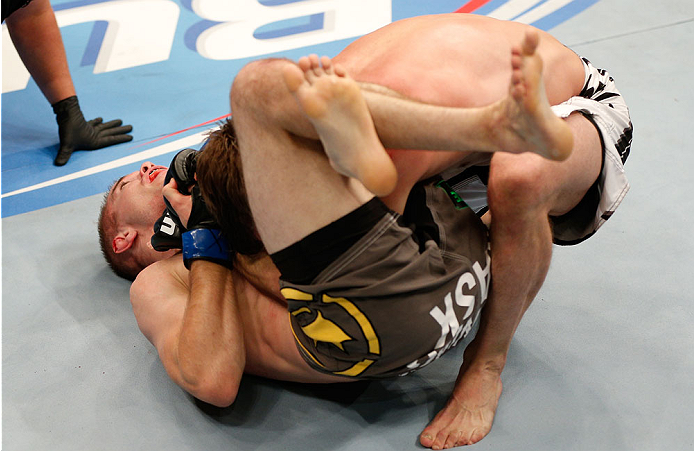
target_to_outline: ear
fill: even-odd
[[[121,253],[126,251],[132,247],[138,234],[138,232],[133,228],[125,228],[120,230],[112,242],[113,251],[117,254]]]

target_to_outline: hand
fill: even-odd
[[[193,198],[190,194],[182,194],[179,190],[178,184],[174,178],[171,178],[162,189],[162,193],[167,204],[167,208],[180,223],[184,230],[184,232],[189,229],[188,223],[194,205]]]
[[[201,152],[191,148],[187,148],[178,152],[171,161],[164,183],[167,184],[172,178],[176,181],[180,194],[190,194],[192,186],[197,183],[196,174],[197,159]]]
[[[167,251],[171,249],[183,249],[182,237],[188,231],[189,219],[192,213],[196,217],[205,216],[210,216],[198,191],[191,196],[196,180],[195,170],[197,158],[200,152],[193,149],[184,149],[176,154],[173,158],[164,180],[164,186],[162,192],[167,207],[160,218],[154,224],[151,242],[153,248],[158,251]],[[217,228],[216,224],[211,224],[212,228]]]
[[[208,209],[197,183],[195,174],[196,162],[199,152],[192,149],[184,149],[174,157],[167,173],[162,191],[167,208],[168,215],[181,229],[181,240],[184,264],[189,270],[193,260],[201,259],[213,262],[231,268],[235,257],[235,253],[221,232],[220,227]]]
[[[163,187],[162,192],[165,202],[167,206],[162,215],[155,223],[153,229],[153,234],[151,238],[151,245],[157,251],[163,252],[173,249],[183,249],[182,235],[186,232],[193,205],[193,198],[189,195],[181,194],[179,190],[175,179],[170,178],[169,182]],[[182,219],[179,215],[179,211],[184,215]]]
[[[131,125],[122,126],[122,120],[115,120],[103,123],[102,118],[97,118],[87,122],[84,118],[76,96],[71,96],[52,105],[55,114],[59,129],[60,148],[54,162],[58,167],[67,163],[73,151],[78,150],[93,150],[133,140],[132,136],[127,134],[133,130]]]

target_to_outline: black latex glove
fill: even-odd
[[[93,150],[133,140],[129,134],[133,130],[131,125],[122,126],[122,120],[115,120],[104,123],[100,117],[87,122],[84,118],[78,102],[77,96],[71,96],[52,105],[59,128],[60,149],[53,163],[59,167],[67,163],[73,151],[78,150]]]

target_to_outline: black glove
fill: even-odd
[[[78,150],[94,150],[132,140],[132,136],[126,134],[132,131],[131,125],[122,126],[122,120],[115,120],[102,124],[102,118],[97,118],[89,121],[85,121],[76,96],[71,96],[52,105],[55,114],[59,129],[60,148],[54,162],[58,167],[67,163],[73,151]]]
[[[156,250],[162,252],[172,249],[183,249],[182,234],[188,230],[182,223],[177,213],[165,197],[166,209],[160,218],[156,221],[153,229],[154,233],[151,239],[152,247]],[[172,160],[164,180],[164,186],[172,179],[176,180],[179,193],[190,196],[190,187],[196,183],[195,178],[196,163],[199,151],[188,148],[177,153]],[[193,206],[188,224],[199,222],[201,218],[206,218],[212,229],[219,229],[204,205],[204,201],[198,191],[193,198]]]
[[[200,152],[194,149],[186,148],[177,153],[171,161],[164,183],[166,186],[172,178],[176,181],[179,193],[186,195],[190,195],[190,187],[196,184],[195,175],[196,171],[197,159]]]
[[[195,179],[195,173],[197,158],[200,152],[193,149],[183,149],[173,159],[164,180],[165,185],[174,179],[181,194],[191,196],[192,207],[186,228],[183,224],[178,215],[166,197],[164,199],[167,209],[155,224],[152,244],[155,249],[163,251],[175,248],[182,248],[184,264],[189,269],[192,262],[197,259],[204,259],[231,268],[233,264],[235,253],[221,233],[220,227],[208,209]]]
[[[182,233],[186,231],[181,226],[180,220],[177,215],[172,216],[171,211],[167,208],[159,219],[155,222],[154,229],[154,234],[151,239],[152,247],[157,251],[163,252],[172,249],[182,249]]]

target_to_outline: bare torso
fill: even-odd
[[[307,365],[297,350],[288,319],[287,306],[279,291],[279,273],[269,257],[265,256],[253,262],[241,257],[239,269],[233,271],[234,298],[228,301],[236,303],[239,309],[239,316],[243,329],[245,353],[245,367],[244,372],[276,379],[310,383],[335,382],[346,379],[317,372]],[[183,323],[189,292],[189,273],[183,264],[182,256],[178,254],[170,258],[154,263],[143,270],[131,286],[130,297],[137,322],[143,334],[155,345],[165,366],[173,360],[161,353],[167,353],[166,338],[172,332],[178,331]]]
[[[529,26],[514,22],[501,21],[483,16],[464,14],[448,14],[416,17],[395,22],[357,40],[334,57],[333,61],[344,66],[353,79],[385,86],[416,100],[439,105],[462,107],[483,106],[498,100],[507,94],[511,70],[510,58],[512,46],[518,45]],[[539,52],[544,62],[544,77],[550,104],[557,104],[579,93],[583,84],[584,74],[579,58],[569,49],[545,32],[541,32]]]
[[[342,51],[333,61],[342,65],[355,80],[384,86],[412,99],[437,105],[457,107],[475,107],[487,105],[507,96],[511,72],[511,47],[519,44],[529,26],[514,22],[501,21],[483,16],[467,14],[447,14],[416,17],[395,22],[357,40]],[[549,102],[553,106],[579,94],[584,82],[584,71],[578,56],[550,35],[540,30],[540,45],[538,51],[544,62],[544,80]],[[459,152],[443,152],[390,150],[398,172],[399,180],[395,192],[384,201],[399,206],[396,199],[405,196],[414,182],[438,173],[454,164],[477,157]]]
[[[328,382],[336,382],[347,379],[320,373],[309,367],[298,352],[289,321],[286,302],[279,292],[279,272],[268,256],[266,256],[254,262],[241,258],[239,271],[235,272],[235,283],[237,294],[237,300],[244,329],[244,339],[246,350],[246,372],[269,378],[311,383]]]

